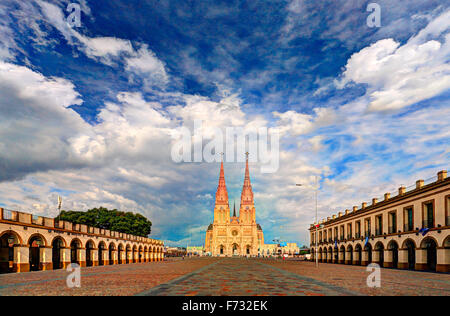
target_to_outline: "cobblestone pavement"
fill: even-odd
[[[43,271],[22,273],[4,274],[0,274],[0,296],[9,295],[60,295],[64,296],[71,295],[112,295],[116,296],[133,295],[174,279],[217,261],[219,259],[211,258],[203,258],[184,260],[178,259],[169,259],[163,262],[140,263],[95,267],[81,268],[81,287],[71,289],[66,286],[66,278],[70,273],[64,270]]]
[[[356,295],[356,294],[337,286],[325,283],[280,269],[252,259],[228,258],[224,258],[219,261],[173,281],[156,287],[147,292],[141,293],[141,295],[186,296],[206,296],[210,295],[217,296],[247,296],[251,295],[260,296],[315,296],[338,295]]]
[[[235,258],[195,258],[186,260],[172,259],[161,262],[81,268],[81,288],[69,289],[66,285],[66,278],[69,273],[63,270],[47,271],[0,275],[0,295],[226,295],[230,296],[263,295],[277,296],[288,295],[443,295],[450,296],[450,274],[443,274],[387,269],[381,269],[381,289],[372,289],[367,287],[366,280],[369,274],[364,267],[329,264],[320,264],[319,269],[309,262]]]
[[[260,258],[258,261],[271,266],[303,276],[312,278],[333,285],[337,285],[362,295],[386,295],[390,296],[407,295],[427,295],[431,296],[438,295],[450,296],[450,274],[435,273],[381,268],[381,288],[369,288],[366,282],[370,272],[366,271],[367,267],[348,265],[324,263],[319,263],[319,268],[315,268],[315,263],[302,261],[286,261],[270,259],[266,260]]]

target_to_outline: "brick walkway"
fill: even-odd
[[[371,289],[366,286],[366,279],[369,274],[364,267],[329,264],[320,264],[319,271],[315,268],[314,263],[306,262],[256,259],[220,258],[194,258],[184,260],[174,259],[162,262],[83,268],[81,272],[81,288],[69,289],[66,285],[66,278],[69,273],[63,270],[0,275],[0,295],[231,295],[271,295],[382,295],[443,295],[450,296],[450,275],[388,269],[381,269],[381,289]]]
[[[333,285],[337,285],[347,289],[347,290],[359,293],[363,295],[386,295],[390,296],[405,295],[441,295],[450,296],[450,274],[435,273],[381,268],[381,288],[368,288],[366,281],[370,273],[366,271],[367,267],[348,265],[320,263],[318,270],[312,262],[297,261],[267,260],[261,259],[257,261],[300,275],[313,278],[320,281]]]
[[[251,259],[225,258],[190,274],[166,284],[160,285],[140,295],[189,296],[195,296],[193,295],[205,296],[211,295],[216,296],[246,296],[250,295],[261,296],[293,296],[297,295],[302,296],[350,295],[356,294],[334,285],[330,285],[264,264]]]
[[[144,263],[82,268],[81,271],[81,287],[71,289],[66,286],[66,277],[70,274],[64,270],[43,271],[14,274],[0,274],[0,296],[9,295],[59,295],[63,296],[72,295],[111,295],[118,296],[133,295],[147,290],[160,284],[167,282],[217,261],[215,258],[198,258],[200,259],[184,260],[177,259],[160,262]]]

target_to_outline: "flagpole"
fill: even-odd
[[[319,226],[318,219],[318,209],[317,192],[318,188],[317,187],[317,174],[315,177],[315,197],[316,215],[316,225],[315,244],[315,256],[316,266],[318,269],[318,224]]]
[[[58,219],[61,220],[60,218],[61,212],[62,200],[61,196],[58,196]]]
[[[315,179],[315,186],[314,190],[315,196],[315,204],[316,218],[315,223],[316,221],[315,240],[315,258],[316,266],[318,269],[318,229],[320,225],[319,226],[318,219],[318,191],[318,178],[316,174]],[[296,186],[304,186],[301,184],[296,184]]]

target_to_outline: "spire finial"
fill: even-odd
[[[235,201],[234,199],[234,206],[233,217],[236,217],[236,208],[235,205],[236,207]]]
[[[246,152],[246,160],[245,173],[243,189],[241,195],[241,207],[245,204],[249,205],[253,205],[253,195],[250,178],[249,169],[249,152]]]

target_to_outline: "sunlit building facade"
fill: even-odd
[[[419,179],[413,187],[408,188],[401,186],[395,194],[386,193],[383,199],[372,199],[371,206],[363,202],[361,207],[354,206],[352,211],[346,210],[319,222],[312,224],[310,228],[311,247],[312,259],[317,254],[319,262],[360,265],[367,265],[371,263],[376,263],[384,267],[404,269],[450,272],[450,180],[447,176],[447,171],[439,171],[436,177],[425,181]],[[316,250],[316,237],[318,245]]]

